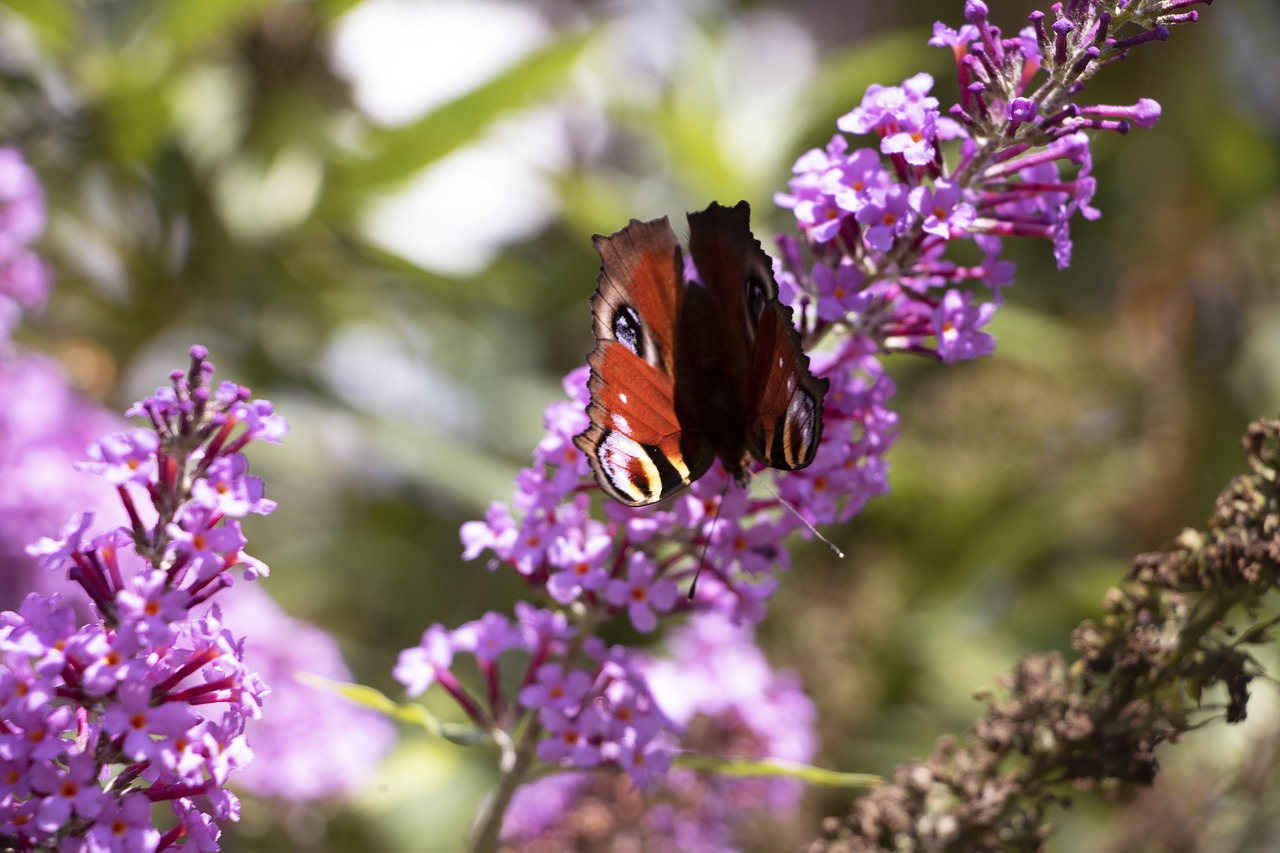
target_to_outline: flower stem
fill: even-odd
[[[494,853],[497,848],[506,811],[517,788],[523,783],[535,756],[537,744],[542,733],[542,726],[536,713],[530,713],[526,726],[520,736],[514,752],[514,759],[504,773],[492,796],[481,813],[467,853]]]
[[[479,816],[468,853],[493,853],[497,850],[506,811],[517,788],[526,781],[531,766],[535,759],[537,746],[543,732],[543,728],[537,709],[530,709],[513,751],[507,742],[501,764],[502,776],[500,782]],[[569,644],[564,657],[567,662],[576,659],[587,637],[591,636],[606,617],[604,613],[581,608],[575,611],[578,630]]]

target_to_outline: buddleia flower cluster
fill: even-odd
[[[735,850],[750,830],[752,816],[766,811],[781,815],[795,809],[802,783],[790,778],[732,778],[675,766],[665,773],[661,783],[639,789],[617,774],[566,772],[532,782],[517,791],[505,819],[503,837],[512,850],[609,850],[625,844],[656,853],[696,850]],[[687,624],[670,631],[663,643],[663,655],[643,658],[641,669],[657,702],[680,726],[682,748],[708,754],[802,762],[811,760],[817,743],[812,729],[815,709],[792,673],[774,671],[753,641],[750,626],[732,624],[723,614],[709,612],[693,616]]]
[[[1161,113],[1159,104],[1147,98],[1128,106],[1091,103],[1082,97],[1087,79],[1140,44],[1167,39],[1170,26],[1196,21],[1195,0],[1072,1],[1029,15],[1030,24],[1010,39],[989,22],[986,3],[970,0],[963,6],[967,23],[957,30],[938,22],[929,43],[954,53],[961,101],[943,114],[929,74],[918,74],[895,86],[871,85],[858,106],[837,121],[838,132],[825,147],[807,152],[796,161],[788,192],[776,194],[776,203],[793,211],[800,235],[780,237],[776,269],[783,298],[799,310],[811,341],[838,329],[836,364],[865,357],[867,351],[916,353],[950,363],[990,354],[996,341],[984,330],[1015,276],[1014,265],[1001,257],[1003,237],[1032,237],[1050,241],[1059,269],[1071,260],[1070,222],[1078,215],[1091,220],[1101,215],[1091,204],[1097,183],[1091,174],[1090,132],[1153,127]],[[846,135],[876,138],[876,144],[855,147]],[[978,302],[977,288],[990,291],[991,302]],[[981,258],[965,266],[956,258]]]
[[[50,276],[44,261],[30,248],[45,228],[45,204],[43,190],[36,175],[16,148],[0,146],[0,348],[6,346],[12,331],[26,311],[42,306],[47,295]]]
[[[889,407],[894,390],[881,362],[888,353],[916,354],[949,364],[990,354],[996,342],[986,328],[1014,279],[1015,267],[1000,254],[1007,236],[1048,240],[1060,268],[1071,262],[1071,220],[1097,218],[1089,148],[1090,133],[1153,126],[1160,105],[1144,99],[1129,107],[1092,103],[1083,97],[1086,80],[1140,45],[1168,38],[1170,26],[1195,21],[1194,0],[1068,0],[1031,15],[1028,26],[1011,38],[990,23],[985,3],[967,0],[960,29],[937,23],[930,44],[954,52],[961,102],[943,111],[928,74],[868,89],[860,104],[836,122],[840,133],[796,161],[789,187],[775,201],[794,215],[798,234],[780,237],[774,268],[782,301],[794,307],[814,375],[829,379],[822,444],[807,469],[774,473],[777,492],[762,494],[736,488],[718,463],[685,491],[655,505],[633,509],[605,500],[599,517],[592,513],[593,480],[572,438],[587,427],[586,368],[573,371],[563,383],[569,399],[547,407],[545,436],[516,480],[515,498],[461,528],[466,559],[488,555],[489,568],[514,569],[539,599],[538,624],[561,621],[575,639],[549,644],[523,639],[529,660],[517,715],[500,718],[474,706],[467,712],[502,738],[518,729],[526,740],[507,753],[505,787],[532,768],[534,749],[545,763],[564,770],[609,765],[631,769],[637,782],[653,782],[651,770],[679,760],[685,731],[655,695],[660,714],[646,715],[646,725],[661,726],[644,748],[654,755],[637,766],[621,744],[644,741],[639,729],[618,741],[606,689],[615,679],[640,696],[645,674],[637,653],[618,648],[603,651],[586,636],[612,618],[625,618],[636,631],[649,634],[667,617],[688,612],[716,613],[736,623],[757,623],[790,560],[785,534],[846,521],[888,488],[885,454],[896,438],[897,414]],[[459,644],[457,633],[435,625],[409,658],[432,660],[434,679],[460,695],[441,678]],[[490,810],[500,812],[510,800],[509,791]],[[416,690],[427,682],[402,678]],[[608,675],[606,659],[622,669]]]
[[[214,596],[234,584],[233,572],[248,580],[267,575],[267,565],[247,553],[238,518],[275,509],[257,478],[248,475],[243,449],[254,441],[278,442],[288,426],[269,404],[233,383],[210,384],[214,369],[202,347],[192,347],[190,369],[172,373],[171,384],[133,406],[127,414],[147,417],[151,426],[109,435],[91,446],[83,469],[112,483],[130,523],[94,535],[92,513],[74,516],[59,539],[43,538],[28,549],[48,571],[65,572],[90,600],[93,617],[85,621],[58,595],[29,595],[18,610],[0,613],[0,846],[13,850],[150,851],[181,845],[198,850],[218,850],[218,821],[238,819],[239,801],[226,787],[230,774],[253,759],[243,734],[246,721],[258,716],[268,687],[243,662],[244,641],[224,626]],[[173,818],[156,824],[153,804],[168,804]]]

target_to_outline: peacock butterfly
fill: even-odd
[[[731,208],[713,202],[706,210],[689,214],[689,250],[699,281],[687,281],[683,252],[666,217],[646,222],[634,220],[619,232],[592,240],[602,263],[592,304],[596,345],[589,355],[590,426],[573,440],[588,457],[597,482],[607,495],[629,506],[648,505],[669,496],[705,474],[716,456],[740,486],[745,486],[751,457],[770,467],[795,471],[811,464],[821,439],[823,400],[829,381],[812,376],[788,307],[781,305],[769,258],[751,232],[749,205],[744,201]]]

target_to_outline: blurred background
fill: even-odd
[[[247,385],[290,419],[288,440],[252,457],[279,511],[245,524],[250,550],[273,567],[265,588],[286,612],[336,637],[356,679],[400,697],[390,669],[430,622],[457,625],[492,609],[507,612],[523,590],[512,574],[461,561],[458,527],[510,492],[541,431],[542,410],[592,346],[587,305],[598,263],[589,238],[627,223],[747,198],[759,236],[789,229],[789,214],[771,206],[797,155],[826,141],[869,83],[895,84],[921,69],[933,73],[944,105],[955,99],[952,53],[926,46],[934,20],[962,24],[962,3],[497,0],[216,0],[6,0],[0,3],[0,143],[19,146],[47,188],[50,223],[39,248],[56,275],[48,304],[16,332],[16,345],[55,357],[79,392],[117,412],[163,383],[193,342],[207,345],[221,377]],[[797,671],[818,707],[821,766],[876,774],[929,751],[938,735],[963,730],[982,709],[971,697],[1028,652],[1067,648],[1070,628],[1093,614],[1134,553],[1166,546],[1183,526],[1201,526],[1226,479],[1243,468],[1238,439],[1249,420],[1280,411],[1280,10],[1268,0],[1218,3],[1164,44],[1138,49],[1091,84],[1087,99],[1116,104],[1152,96],[1165,106],[1157,127],[1095,140],[1100,221],[1074,223],[1074,266],[1057,272],[1048,244],[1010,244],[1019,274],[992,328],[999,342],[995,357],[954,367],[891,358],[902,435],[890,456],[892,492],[845,527],[825,531],[849,556],[802,548],[759,634],[771,662]],[[1246,725],[1210,727],[1161,757],[1166,769],[1154,790],[1085,797],[1057,816],[1059,849],[1247,850],[1280,838],[1280,723],[1272,687],[1258,683]],[[493,775],[494,757],[405,732],[355,796],[300,803],[250,798],[224,849],[455,851]],[[847,793],[814,790],[796,820],[761,834],[770,850],[792,849],[814,834],[821,815],[844,813]],[[1035,4],[991,0],[992,21],[1014,33]]]

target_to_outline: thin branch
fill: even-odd
[[[1206,724],[1244,720],[1251,680],[1263,674],[1245,648],[1269,642],[1271,621],[1236,635],[1227,620],[1255,614],[1280,580],[1280,497],[1277,470],[1280,459],[1280,421],[1261,420],[1251,424],[1244,440],[1251,473],[1234,478],[1220,496],[1207,531],[1184,531],[1171,551],[1137,555],[1123,581],[1106,596],[1101,619],[1082,622],[1071,637],[1077,657],[1069,666],[1059,654],[1032,655],[1020,661],[1002,681],[1004,699],[986,695],[987,711],[965,737],[943,737],[931,757],[899,766],[888,784],[854,801],[848,818],[828,827],[830,837],[808,846],[809,853],[852,853],[871,850],[954,851],[1041,851],[1050,832],[1045,812],[1082,789],[1151,784],[1158,770],[1155,748]],[[1200,699],[1210,688],[1225,688],[1226,708],[1208,713]]]

